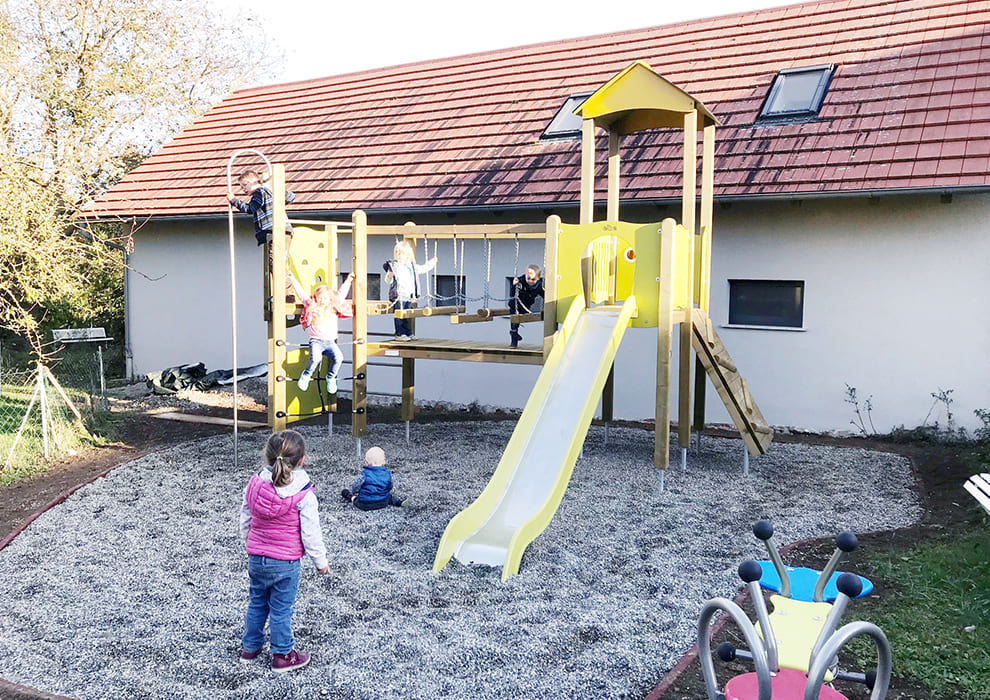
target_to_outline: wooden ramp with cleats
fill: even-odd
[[[694,308],[692,319],[692,343],[696,353],[734,422],[751,454],[755,455],[764,454],[773,438],[773,432],[756,405],[750,393],[746,382],[739,372],[713,327],[710,319],[704,311]]]

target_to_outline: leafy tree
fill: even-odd
[[[47,314],[74,312],[79,319],[92,318],[91,307],[112,307],[112,300],[93,299],[92,289],[109,289],[109,295],[122,293],[106,283],[107,272],[121,274],[121,252],[129,243],[129,232],[89,225],[81,215],[88,204],[170,137],[233,89],[271,77],[281,59],[266,44],[261,25],[252,14],[227,15],[204,0],[0,0],[0,203],[0,327],[30,340],[36,352],[41,353],[41,329]]]

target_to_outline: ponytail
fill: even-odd
[[[271,467],[273,484],[277,487],[287,486],[292,480],[292,471],[300,465],[305,454],[305,444],[301,435],[293,430],[287,430],[272,434],[267,443],[263,452],[266,463]]]

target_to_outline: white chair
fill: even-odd
[[[983,507],[990,514],[990,474],[986,473],[970,476],[964,486]]]

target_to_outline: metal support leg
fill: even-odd
[[[331,438],[333,433],[333,412],[328,410],[328,438]]]
[[[609,443],[610,429],[610,424],[606,423],[605,426],[605,432],[604,443],[605,447],[608,447]]]
[[[356,446],[356,455],[358,459],[362,458],[362,437],[357,437],[355,442]]]
[[[411,421],[406,420],[405,425],[405,435],[406,445],[410,445],[411,441],[410,436],[410,427]]]
[[[743,447],[743,475],[748,477],[749,473],[749,451],[744,442]]]
[[[681,458],[681,465],[682,471],[686,471],[687,461],[687,448],[680,448]]]
[[[658,493],[663,493],[665,484],[665,476],[666,470],[661,468],[658,472]]]

